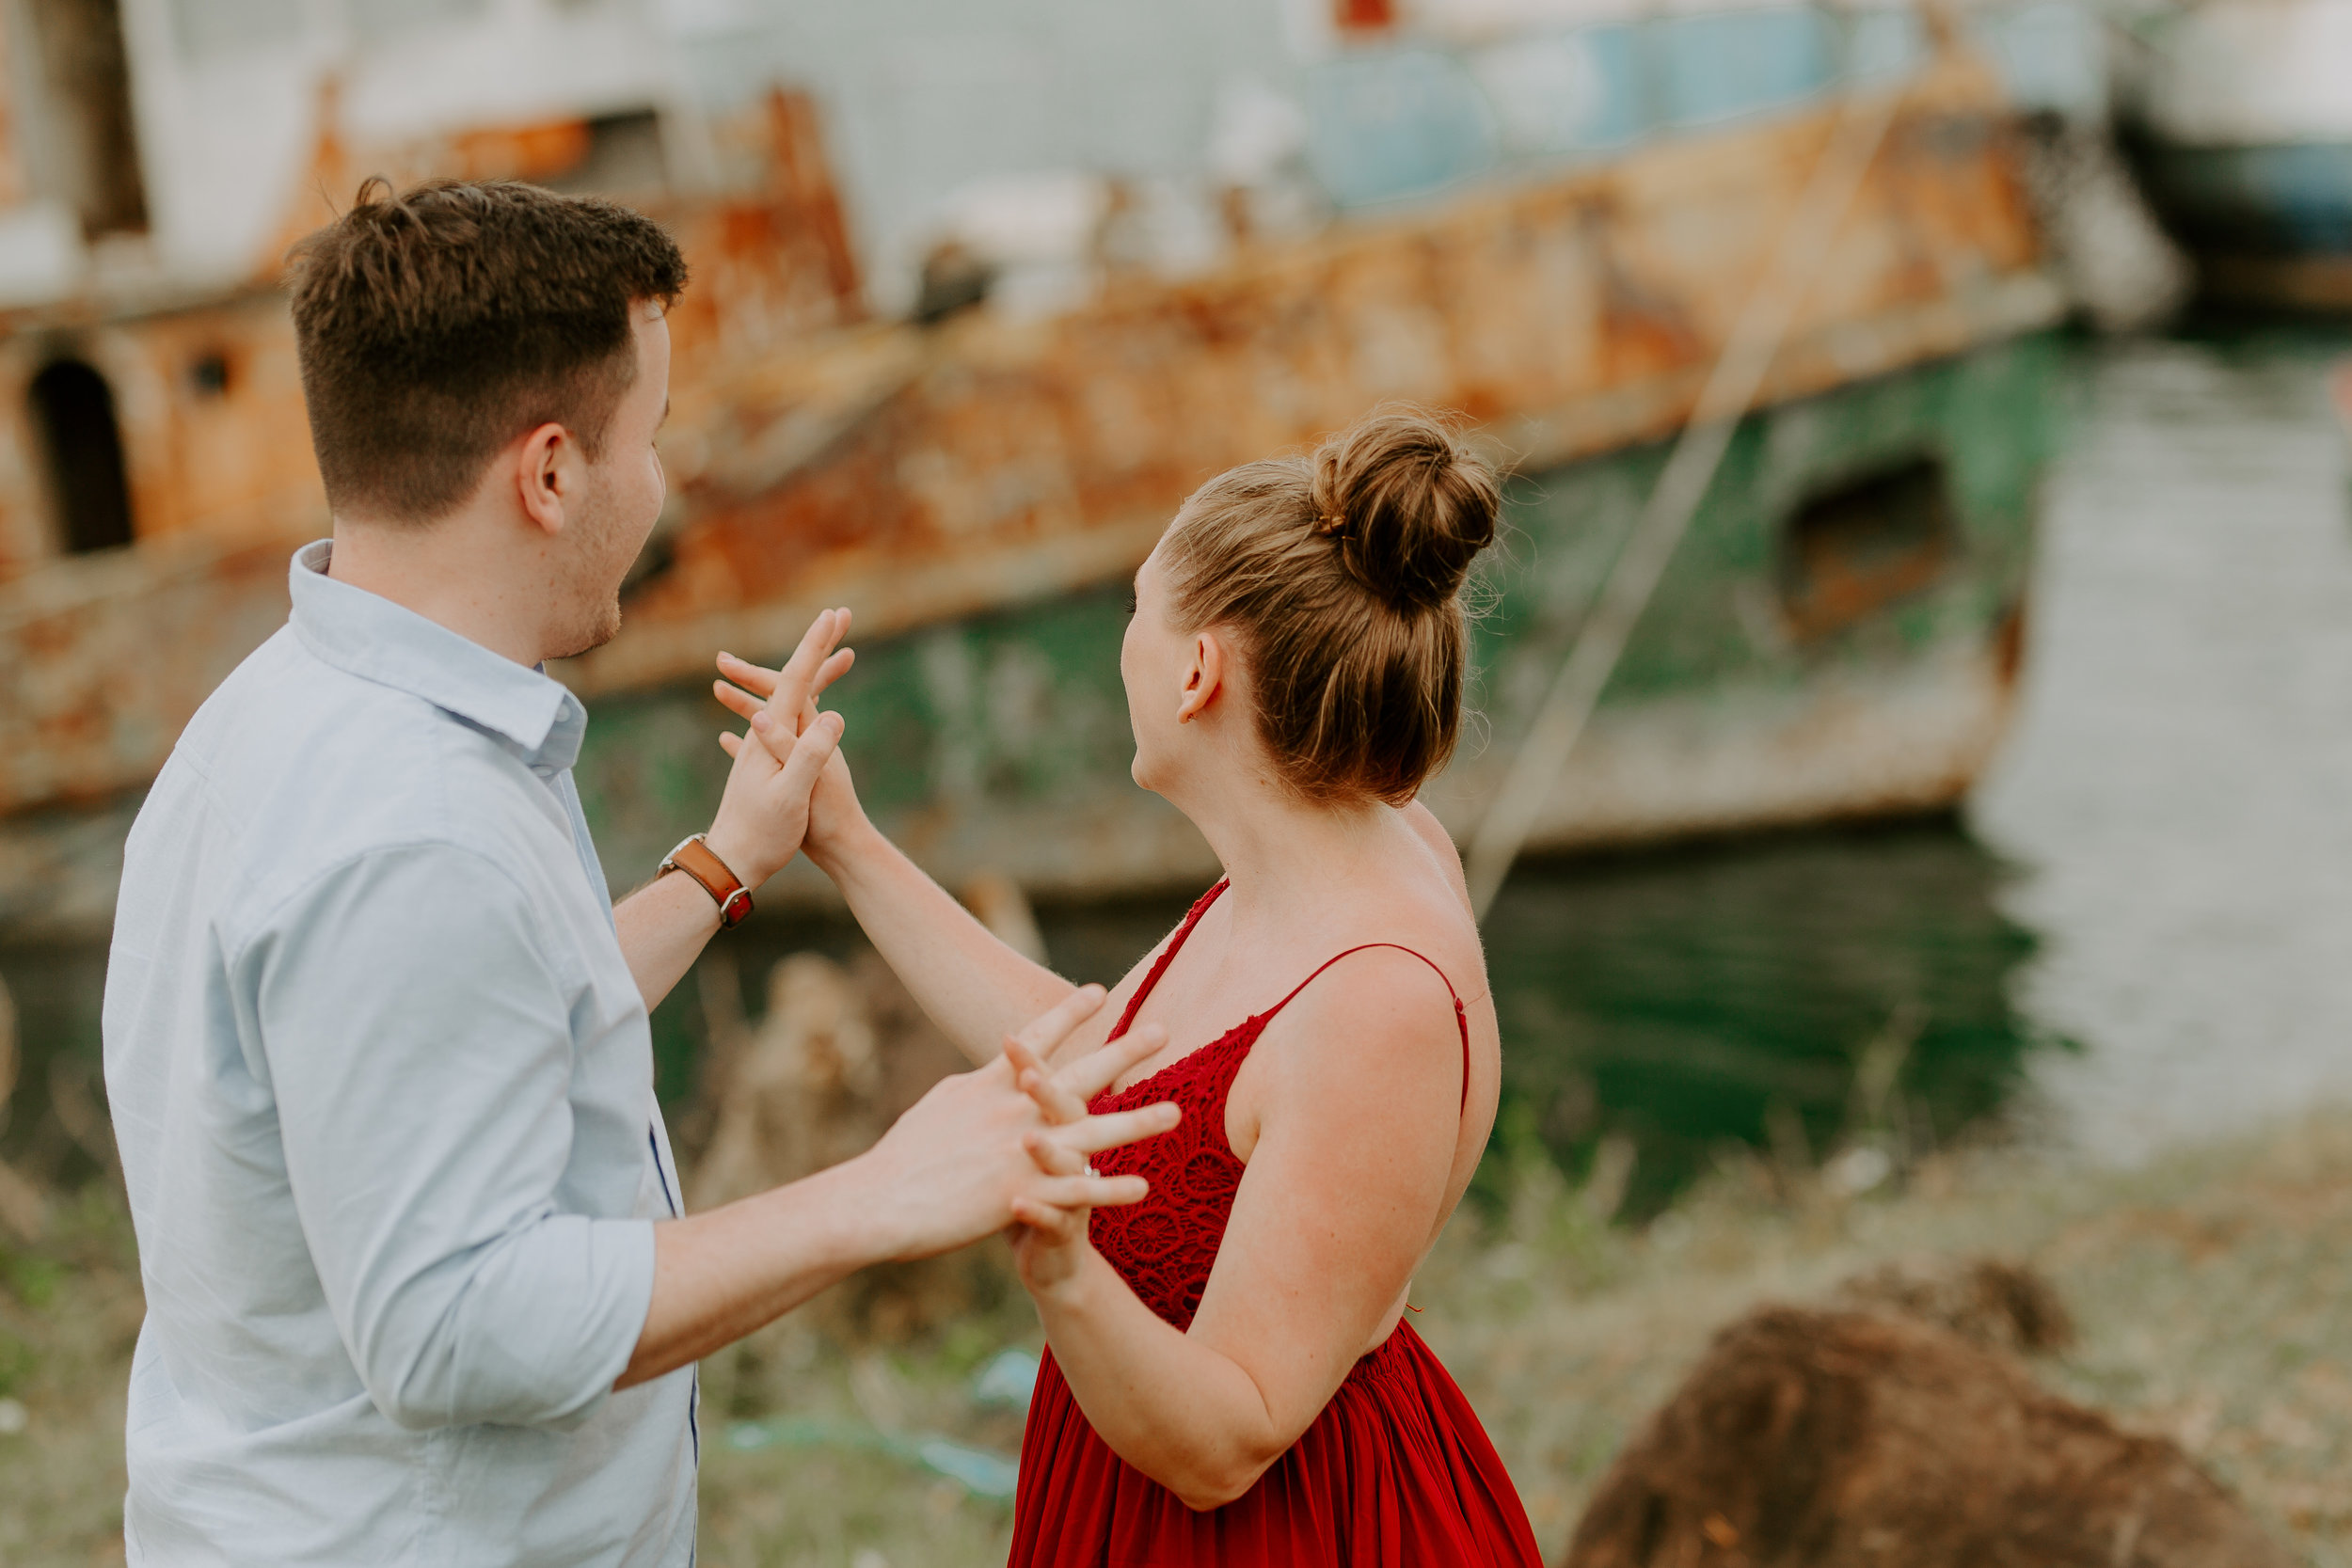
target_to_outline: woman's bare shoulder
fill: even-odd
[[[1471,913],[1472,910],[1460,853],[1451,835],[1434,813],[1418,799],[1396,810],[1399,817],[1429,851],[1453,889],[1464,912]]]

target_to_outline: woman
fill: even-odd
[[[1525,1513],[1474,1414],[1405,1318],[1411,1277],[1468,1185],[1493,1121],[1499,1073],[1498,1030],[1458,858],[1415,792],[1452,752],[1459,725],[1467,636],[1460,585],[1497,525],[1494,476],[1426,418],[1386,413],[1329,441],[1310,458],[1252,463],[1209,482],[1187,501],[1140,571],[1120,663],[1136,742],[1133,775],[1196,823],[1228,870],[1170,937],[1062,1044],[1070,1054],[1148,1030],[1153,1051],[1093,1103],[1100,1110],[1173,1100],[1184,1114],[1175,1132],[1101,1157],[1104,1173],[1146,1176],[1150,1196],[1123,1211],[1025,1211],[1015,1256],[1049,1339],[1024,1444],[1012,1560],[1017,1564],[1538,1563]],[[1068,995],[1069,984],[1000,945],[866,822],[837,762],[818,789],[806,847],[926,1008],[976,1060],[992,1059],[1013,1028]],[[725,658],[721,694],[773,748],[789,745],[789,724],[757,717],[768,673]],[[1079,1112],[1030,1053],[1010,1046],[1027,1085],[1057,1120]]]

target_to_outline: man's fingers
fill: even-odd
[[[844,721],[838,713],[824,713],[794,744],[783,769],[781,787],[787,798],[804,798],[813,791],[818,778],[835,749],[843,732]]]
[[[1007,1058],[1015,1070],[1017,1086],[1030,1097],[1049,1122],[1065,1123],[1080,1119],[1087,1114],[1085,1102],[1070,1094],[1058,1085],[1050,1069],[1018,1038],[1009,1037],[1004,1048]]]
[[[1081,1101],[1090,1101],[1112,1085],[1130,1069],[1161,1051],[1168,1041],[1167,1031],[1154,1023],[1134,1030],[1061,1068],[1057,1078],[1061,1087]]]
[[[1024,1138],[1024,1148],[1042,1174],[1049,1176],[1084,1176],[1089,1168],[1087,1156],[1065,1143],[1034,1132]]]
[[[846,632],[850,620],[847,610],[825,610],[818,615],[783,668],[768,699],[769,706],[783,715],[795,715],[813,693],[821,689],[818,678]]]
[[[1169,1101],[1133,1110],[1090,1117],[1084,1120],[1041,1131],[1030,1136],[1047,1139],[1084,1155],[1089,1155],[1165,1133],[1175,1127],[1181,1118],[1180,1107]]]
[[[1064,1124],[1082,1120],[1088,1114],[1086,1102],[1070,1094],[1057,1084],[1050,1070],[1040,1065],[1024,1068],[1017,1081],[1019,1087],[1029,1096],[1049,1123]]]
[[[782,670],[770,669],[723,651],[717,655],[717,667],[725,679],[764,702],[775,695],[787,673],[808,673],[801,699],[815,695],[850,668],[846,650],[835,651],[850,624],[850,612],[846,608],[822,610]]]
[[[817,670],[839,642],[835,628],[836,612],[829,609],[818,613],[789,657],[779,669],[776,690],[771,693],[771,702],[790,710],[797,707]],[[787,703],[778,700],[790,688],[794,699]]]
[[[1008,1037],[1009,1042],[1017,1040],[1041,1060],[1049,1059],[1061,1041],[1100,1008],[1107,993],[1102,986],[1090,984],[1077,988],[1057,1005]]]

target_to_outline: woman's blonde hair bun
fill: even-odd
[[[1446,603],[1459,591],[1472,561],[1495,537],[1501,497],[1495,474],[1438,420],[1415,409],[1385,408],[1323,443],[1309,461],[1317,531],[1336,540],[1345,565],[1368,589],[1400,609],[1427,609]]]
[[[1459,594],[1474,558],[1496,535],[1502,493],[1495,473],[1437,419],[1419,411],[1391,407],[1376,412],[1306,455],[1243,465],[1208,482],[1186,501],[1161,545],[1176,624],[1186,632],[1214,625],[1232,631],[1248,663],[1257,731],[1286,783],[1309,800],[1406,801],[1450,756],[1458,736],[1469,630]]]

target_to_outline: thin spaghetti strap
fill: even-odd
[[[1127,1005],[1116,1025],[1106,1037],[1106,1042],[1119,1039],[1126,1034],[1138,1011],[1199,922],[1230,884],[1230,879],[1220,879],[1193,905],[1172,937],[1154,961]]]
[[[1289,993],[1259,1018],[1263,1021],[1271,1018],[1284,1007],[1327,970],[1343,958],[1357,953],[1375,948],[1388,948],[1407,953],[1429,967],[1446,987],[1452,999],[1462,1050],[1462,1083],[1459,1114],[1466,1114],[1469,1081],[1470,1069],[1470,1039],[1465,1005],[1442,968],[1419,951],[1395,942],[1373,942],[1351,947],[1327,959]],[[1157,967],[1143,988],[1157,978]]]

